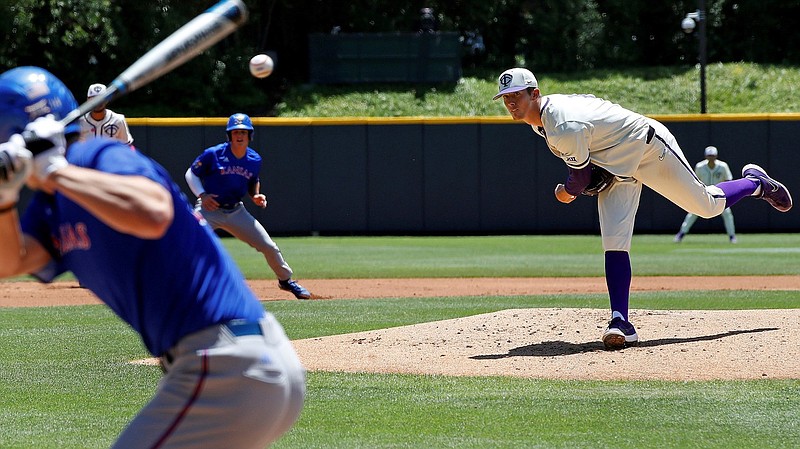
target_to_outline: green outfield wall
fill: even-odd
[[[273,234],[463,234],[526,233],[599,233],[595,198],[583,197],[566,206],[554,200],[553,187],[564,180],[568,169],[527,126],[504,117],[444,118],[329,118],[287,119],[254,117],[255,135],[251,146],[263,155],[262,188],[270,203],[266,211],[248,206]],[[743,164],[758,162],[796,194],[800,185],[800,160],[797,137],[800,133],[800,114],[710,114],[655,116],[671,129],[692,164],[702,159],[705,146],[715,144],[737,178]],[[129,118],[129,124],[137,147],[166,167],[190,196],[182,175],[201,150],[225,140],[225,118],[163,119]],[[800,228],[800,215],[795,210],[781,214],[764,202],[745,200],[733,207],[738,232],[797,232]],[[685,212],[646,188],[637,217],[636,233],[677,232]],[[721,217],[709,220],[698,220],[692,232],[724,232]]]

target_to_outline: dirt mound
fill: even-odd
[[[608,318],[608,311],[597,309],[519,309],[456,319],[374,331],[294,341],[295,345],[307,369],[353,372],[386,372],[477,376],[490,375],[566,379],[652,379],[685,380],[781,378],[800,378],[800,347],[796,344],[800,330],[800,310],[698,311],[631,311],[631,320],[637,327],[642,342],[637,346],[620,351],[605,351],[599,339]],[[300,280],[317,298],[325,300],[391,297],[491,296],[606,293],[605,278],[481,278]],[[800,276],[739,276],[735,277],[634,277],[631,291],[712,290],[800,290]],[[23,307],[101,304],[92,293],[73,282],[61,282],[45,285],[34,282],[3,282],[0,291],[0,307]],[[295,300],[292,295],[278,289],[276,281],[247,281],[261,300]]]
[[[535,378],[591,380],[692,380],[786,378],[800,378],[800,348],[797,344],[800,310],[714,311],[632,311],[630,317],[640,337],[639,345],[619,351],[605,351],[599,338],[606,325],[608,314],[604,309],[526,309],[508,310],[456,319],[380,330],[293,341],[304,364],[309,370],[453,375],[458,376],[509,376]]]

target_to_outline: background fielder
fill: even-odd
[[[196,208],[214,229],[221,229],[250,245],[263,254],[268,264],[279,280],[279,288],[291,292],[297,299],[310,299],[311,293],[292,279],[293,271],[284,259],[279,247],[271,238],[261,223],[252,216],[241,201],[242,196],[248,195],[256,206],[263,208],[267,206],[266,196],[260,192],[260,182],[259,177],[262,160],[260,155],[249,146],[254,133],[252,122],[248,115],[241,113],[230,115],[226,128],[228,141],[206,149],[196,158],[185,174],[186,183],[197,197]]]
[[[628,319],[629,297],[632,274],[629,254],[636,213],[644,184],[683,209],[706,218],[718,215],[746,196],[754,196],[765,200],[784,213],[792,207],[792,197],[783,185],[767,175],[764,169],[754,164],[744,166],[741,179],[723,182],[716,186],[706,186],[697,178],[674,137],[663,124],[592,95],[542,95],[533,73],[523,68],[511,68],[498,77],[498,92],[493,99],[502,98],[512,118],[529,124],[535,133],[543,137],[552,154],[562,159],[568,167],[568,176],[564,184],[557,184],[554,194],[561,203],[572,203],[592,181],[592,166],[600,167],[615,175],[615,181],[597,195],[599,216],[605,261],[605,273],[611,308],[611,321],[601,337],[606,348],[617,349],[639,342],[635,326]]]
[[[718,159],[718,149],[714,146],[709,146],[704,149],[705,160],[698,162],[695,166],[695,172],[700,180],[707,185],[715,185],[721,182],[732,180],[733,176],[727,163]],[[726,207],[721,214],[730,243],[737,243],[733,215],[730,208]],[[696,214],[688,213],[685,218],[678,233],[674,236],[674,242],[679,243],[690,230],[698,217]]]
[[[97,137],[107,137],[116,139],[131,146],[134,140],[130,132],[126,121],[124,115],[115,112],[107,108],[107,102],[103,102],[91,111],[83,115],[79,120],[82,138]],[[89,86],[87,93],[87,100],[102,93],[106,90],[106,86],[102,84],[97,83]]]
[[[113,449],[146,448],[177,449],[233,447],[247,449],[262,449],[288,431],[300,414],[305,394],[305,372],[282,328],[243,281],[241,273],[202,218],[195,213],[176,184],[161,166],[124,143],[108,138],[79,139],[78,124],[62,125],[59,121],[78,105],[65,85],[48,71],[34,67],[22,67],[0,74],[0,202],[0,278],[30,273],[46,283],[68,270],[138,334],[150,354],[161,357],[165,371],[155,394],[120,435]],[[25,181],[37,190],[20,221],[15,204]],[[19,134],[24,131],[39,138],[26,143]]]

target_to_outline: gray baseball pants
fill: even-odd
[[[717,216],[727,207],[723,191],[718,186],[705,186],[697,177],[692,167],[687,161],[675,138],[664,125],[654,120],[648,119],[650,125],[655,131],[654,138],[648,143],[644,139],[627,141],[619,145],[629,146],[629,151],[641,153],[641,160],[633,177],[625,180],[619,180],[598,195],[598,210],[604,251],[630,251],[635,218],[638,208],[643,184],[686,211],[705,218]]]
[[[261,223],[253,217],[240,201],[232,210],[221,209],[210,211],[203,209],[198,199],[194,209],[200,212],[213,229],[222,229],[242,241],[247,243],[258,251],[263,254],[269,266],[280,280],[287,280],[292,277],[293,271],[284,259],[278,246],[271,238]]]
[[[735,236],[735,231],[734,220],[732,212],[729,207],[723,210],[721,215],[723,219],[724,224],[726,231],[729,236]],[[680,232],[684,234],[688,234],[696,221],[698,217],[696,214],[688,213],[685,218],[681,225]]]
[[[222,448],[263,449],[290,429],[299,416],[305,398],[305,371],[282,327],[268,312],[260,322],[244,323],[250,329],[260,330],[261,334],[236,336],[230,325],[216,325],[186,336],[162,357],[165,373],[154,396],[122,433],[111,449],[217,449]]]

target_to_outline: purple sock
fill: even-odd
[[[742,178],[734,180],[722,182],[716,185],[726,194],[726,207],[730,207],[743,198],[752,194],[760,186],[760,182],[746,178]]]
[[[632,274],[629,253],[625,251],[605,251],[605,272],[607,285],[612,313],[617,311],[621,314],[625,321],[628,321],[629,296]]]

